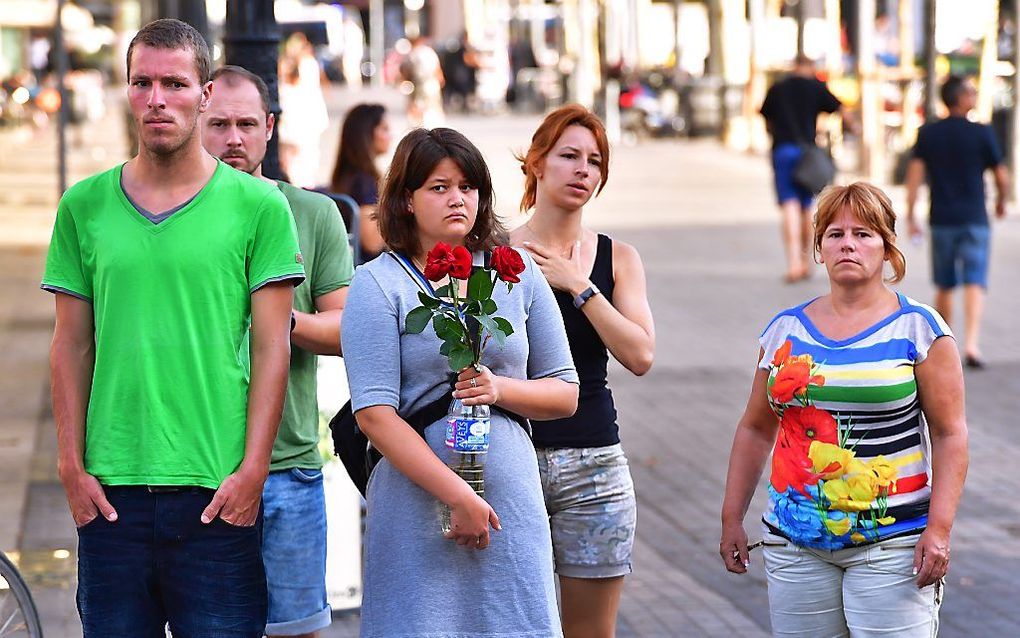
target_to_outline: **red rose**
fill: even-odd
[[[472,261],[471,253],[462,246],[451,247],[443,242],[439,242],[427,253],[424,276],[431,281],[437,282],[449,275],[458,279],[468,279],[471,273]]]
[[[450,269],[450,274],[453,278],[465,280],[470,278],[472,270],[472,255],[464,246],[455,246],[452,251],[453,259],[453,263]]]
[[[437,282],[449,274],[453,266],[454,258],[453,252],[450,246],[443,242],[439,242],[427,253],[424,273],[425,277],[431,281]]]
[[[491,258],[490,265],[497,273],[500,279],[505,282],[514,283],[519,283],[521,279],[517,276],[525,270],[525,265],[519,253],[514,249],[508,246],[499,246],[494,249]]]
[[[785,409],[781,420],[779,438],[781,442],[806,458],[813,440],[838,446],[838,427],[836,421],[827,411],[819,409],[813,406],[801,407],[792,406]]]

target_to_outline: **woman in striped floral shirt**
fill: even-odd
[[[950,533],[968,464],[962,368],[951,330],[934,310],[888,288],[882,274],[887,261],[894,271],[889,283],[901,281],[905,268],[904,256],[895,246],[895,218],[889,198],[874,186],[861,182],[827,190],[818,201],[814,247],[830,278],[830,293],[778,314],[762,332],[759,362],[745,414],[738,425],[731,454],[722,519],[721,557],[730,572],[745,573],[749,550],[742,521],[771,448],[772,456],[768,506],[762,519],[764,554],[774,635],[930,637],[937,632],[942,581],[948,567]]]

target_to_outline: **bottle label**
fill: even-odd
[[[451,417],[447,419],[446,434],[446,446],[457,452],[463,452],[480,453],[487,452],[489,446],[490,430],[490,418],[455,417]]]

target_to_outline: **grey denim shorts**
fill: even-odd
[[[636,522],[636,499],[628,462],[621,446],[617,445],[595,448],[550,448],[537,450],[539,468],[551,527],[556,573],[562,576],[591,579],[616,577],[632,573],[631,560]]]

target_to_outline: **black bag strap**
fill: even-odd
[[[334,452],[341,460],[351,480],[362,495],[366,495],[368,481],[374,468],[382,458],[382,454],[372,446],[365,434],[358,427],[352,409],[352,403],[349,399],[331,420],[329,424],[334,445]],[[448,390],[442,396],[410,415],[405,419],[424,440],[424,431],[431,424],[441,419],[446,413],[452,398],[452,390]]]

